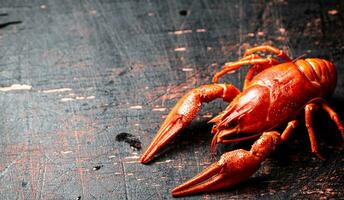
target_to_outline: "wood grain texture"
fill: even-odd
[[[340,118],[344,119],[344,108],[339,106],[344,103],[344,22],[342,1],[251,1],[184,1],[180,0],[162,1],[109,0],[85,1],[34,1],[2,0],[0,6],[0,58],[0,128],[0,199],[172,199],[169,190],[193,176],[214,161],[210,155],[210,127],[205,122],[227,105],[219,101],[206,105],[195,122],[149,165],[143,165],[137,162],[142,151],[130,147],[126,142],[115,140],[118,134],[125,132],[139,140],[144,148],[148,145],[168,111],[185,92],[202,84],[209,83],[212,76],[224,62],[240,58],[247,47],[263,44],[271,44],[284,49],[294,58],[305,53],[310,57],[321,57],[333,60],[337,68],[339,77],[336,91],[331,103],[339,113]],[[316,130],[321,152],[327,157],[326,161],[319,160],[310,153],[306,130],[301,126],[293,135],[260,169],[251,179],[235,187],[214,193],[188,197],[184,199],[309,199],[344,198],[344,161],[339,134],[330,120],[321,112],[316,117]],[[241,88],[247,68],[220,79]],[[219,148],[221,152],[235,148],[248,147],[252,142],[237,144]]]

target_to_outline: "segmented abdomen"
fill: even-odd
[[[296,61],[295,63],[298,67],[308,79],[311,83],[321,88],[321,91],[322,95],[320,96],[327,96],[333,93],[333,92],[335,88],[337,79],[336,75],[336,71],[332,62],[322,59],[314,58],[311,58],[303,60],[301,59]]]

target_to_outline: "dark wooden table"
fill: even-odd
[[[247,47],[263,44],[270,44],[284,49],[291,56],[295,58],[305,53],[310,57],[320,57],[332,60],[337,67],[339,77],[336,92],[330,102],[338,111],[340,118],[344,120],[344,36],[344,1],[313,1],[309,2],[276,0],[271,2],[261,1],[184,1],[180,0],[164,1],[105,0],[93,1],[23,1],[1,0],[0,8],[0,199],[172,199],[169,190],[192,177],[215,160],[210,157],[210,126],[205,122],[227,105],[219,100],[206,105],[195,122],[149,165],[142,165],[137,161],[143,149],[148,145],[168,111],[185,92],[200,85],[209,83],[212,76],[224,62],[240,58]],[[334,125],[322,112],[315,116],[316,131],[321,151],[327,158],[324,162],[316,158],[310,151],[307,133],[304,127],[300,126],[288,142],[282,145],[251,179],[237,186],[213,193],[188,197],[186,199],[291,199],[331,199],[344,198],[344,158],[341,149],[341,139]],[[241,88],[247,67],[222,79]],[[220,148],[220,151],[248,147],[252,141],[241,144],[235,144]]]

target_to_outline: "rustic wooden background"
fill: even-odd
[[[1,0],[0,6],[0,199],[172,199],[169,190],[190,178],[214,161],[209,153],[211,135],[206,121],[227,105],[219,101],[206,105],[195,122],[149,165],[139,164],[138,159],[143,150],[150,142],[164,117],[182,94],[199,85],[209,83],[212,76],[224,62],[240,58],[247,47],[263,44],[271,44],[284,49],[295,58],[305,53],[310,57],[321,57],[333,60],[337,68],[339,77],[336,92],[330,101],[344,120],[344,36],[344,1],[249,1],[173,0],[169,1],[101,0],[93,1],[55,0],[43,1]],[[315,116],[316,131],[321,151],[326,157],[327,161],[322,161],[311,155],[306,130],[301,126],[286,144],[282,145],[251,179],[239,185],[222,191],[189,197],[185,199],[282,199],[319,199],[344,198],[344,158],[341,150],[342,142],[332,122],[321,112]],[[221,80],[241,87],[247,67]],[[250,146],[251,142],[220,147],[220,151]]]

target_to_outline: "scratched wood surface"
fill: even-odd
[[[149,165],[143,165],[137,162],[142,150],[148,145],[166,114],[184,92],[199,85],[209,83],[212,76],[224,62],[240,58],[246,48],[261,44],[271,44],[284,49],[294,58],[305,53],[311,57],[321,57],[333,60],[338,70],[339,77],[336,92],[330,101],[344,120],[344,36],[344,1],[312,1],[307,3],[299,1],[191,1],[174,0],[168,1],[103,0],[93,1],[37,1],[1,0],[0,6],[0,199],[172,199],[169,190],[190,178],[214,161],[209,154],[211,136],[206,121],[226,106],[220,101],[205,105],[199,117]],[[335,199],[344,198],[344,161],[339,134],[325,114],[321,113],[315,115],[316,130],[321,152],[327,157],[326,161],[318,160],[310,152],[306,131],[301,125],[288,142],[280,147],[252,178],[237,186],[214,193],[192,196],[185,199]],[[247,68],[221,79],[240,87]],[[219,148],[221,152],[232,149],[250,146],[252,141],[242,144],[235,144]]]

